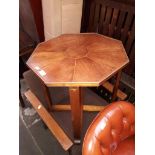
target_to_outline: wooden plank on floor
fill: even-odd
[[[113,91],[114,85],[107,81],[108,82],[105,82],[102,86],[112,93]],[[117,97],[121,99],[121,100],[125,100],[127,98],[127,94],[126,94],[119,89],[118,89],[117,93]]]
[[[62,129],[54,119],[44,107],[35,95],[29,90],[25,93],[25,95],[29,101],[35,109],[40,116],[41,118],[45,123],[49,129],[61,145],[65,151],[69,149],[73,144],[73,142],[71,140]]]

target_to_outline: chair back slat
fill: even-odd
[[[92,2],[96,3],[94,4],[99,4],[109,7],[115,8],[120,10],[121,11],[131,12],[134,13],[135,11],[134,6],[126,4],[113,0],[92,0]]]
[[[102,33],[103,21],[104,23],[106,12],[106,7],[101,5],[101,10],[100,14],[99,25],[98,32],[101,33]]]
[[[131,30],[129,33],[128,39],[125,45],[125,48],[128,55],[129,55],[131,47],[134,41],[135,37],[135,25],[134,27],[135,23],[136,22],[133,22]]]
[[[108,36],[112,37],[114,34],[116,29],[116,25],[118,18],[119,14],[119,10],[115,8],[114,8],[112,17],[111,24],[109,26],[109,32]]]
[[[122,31],[121,39],[123,43],[124,45],[126,40],[126,39],[131,25],[133,20],[134,16],[130,11],[127,15],[124,27]]]
[[[130,53],[129,52],[129,57],[130,61],[129,66],[128,64],[124,71],[126,72],[133,77],[135,77],[135,42],[133,42]]]
[[[106,12],[105,21],[104,21],[102,29],[103,29],[102,32],[103,34],[108,35],[109,27],[110,21],[111,23],[112,11],[113,11],[112,8],[108,7],[107,9],[106,7]]]
[[[95,11],[95,3],[91,3],[90,10],[89,23],[88,27],[88,31],[93,31],[93,27],[94,23],[93,25]]]
[[[115,38],[120,39],[121,33],[123,27],[124,21],[125,23],[126,12],[124,11],[120,11],[119,18],[118,16],[118,21],[116,27],[116,33],[114,35]]]
[[[97,4],[96,3],[95,8],[94,21],[93,26],[93,30],[96,31],[97,31],[98,27],[98,23],[100,12],[100,6],[101,5]]]

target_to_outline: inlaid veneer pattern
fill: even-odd
[[[129,61],[122,43],[121,41],[104,36],[99,34],[93,33],[82,33],[80,34],[65,34],[55,38],[39,44],[38,45],[31,56],[27,62],[27,64],[44,82],[48,86],[98,86],[106,80],[113,75],[119,70],[126,66]]]

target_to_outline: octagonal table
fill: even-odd
[[[124,48],[121,41],[104,36],[99,34],[93,33],[83,33],[79,34],[65,34],[45,42],[40,43],[36,48],[32,54],[27,62],[27,64],[39,78],[43,81],[46,86],[45,92],[48,102],[49,106],[49,110],[52,110],[51,104],[52,104],[47,87],[60,86],[69,87],[70,100],[71,108],[74,138],[79,140],[81,131],[82,123],[82,114],[81,91],[81,87],[86,87],[99,86],[102,84],[112,76],[117,73],[117,77],[113,91],[112,99],[115,100],[121,74],[121,70],[128,64],[129,60],[127,56]]]

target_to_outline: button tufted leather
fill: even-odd
[[[98,114],[89,127],[86,133],[83,144],[82,154],[85,155],[133,155],[134,153],[134,138],[133,138],[135,131],[134,122],[135,124],[135,110],[134,105],[128,102],[123,101],[119,101],[110,104]]]

